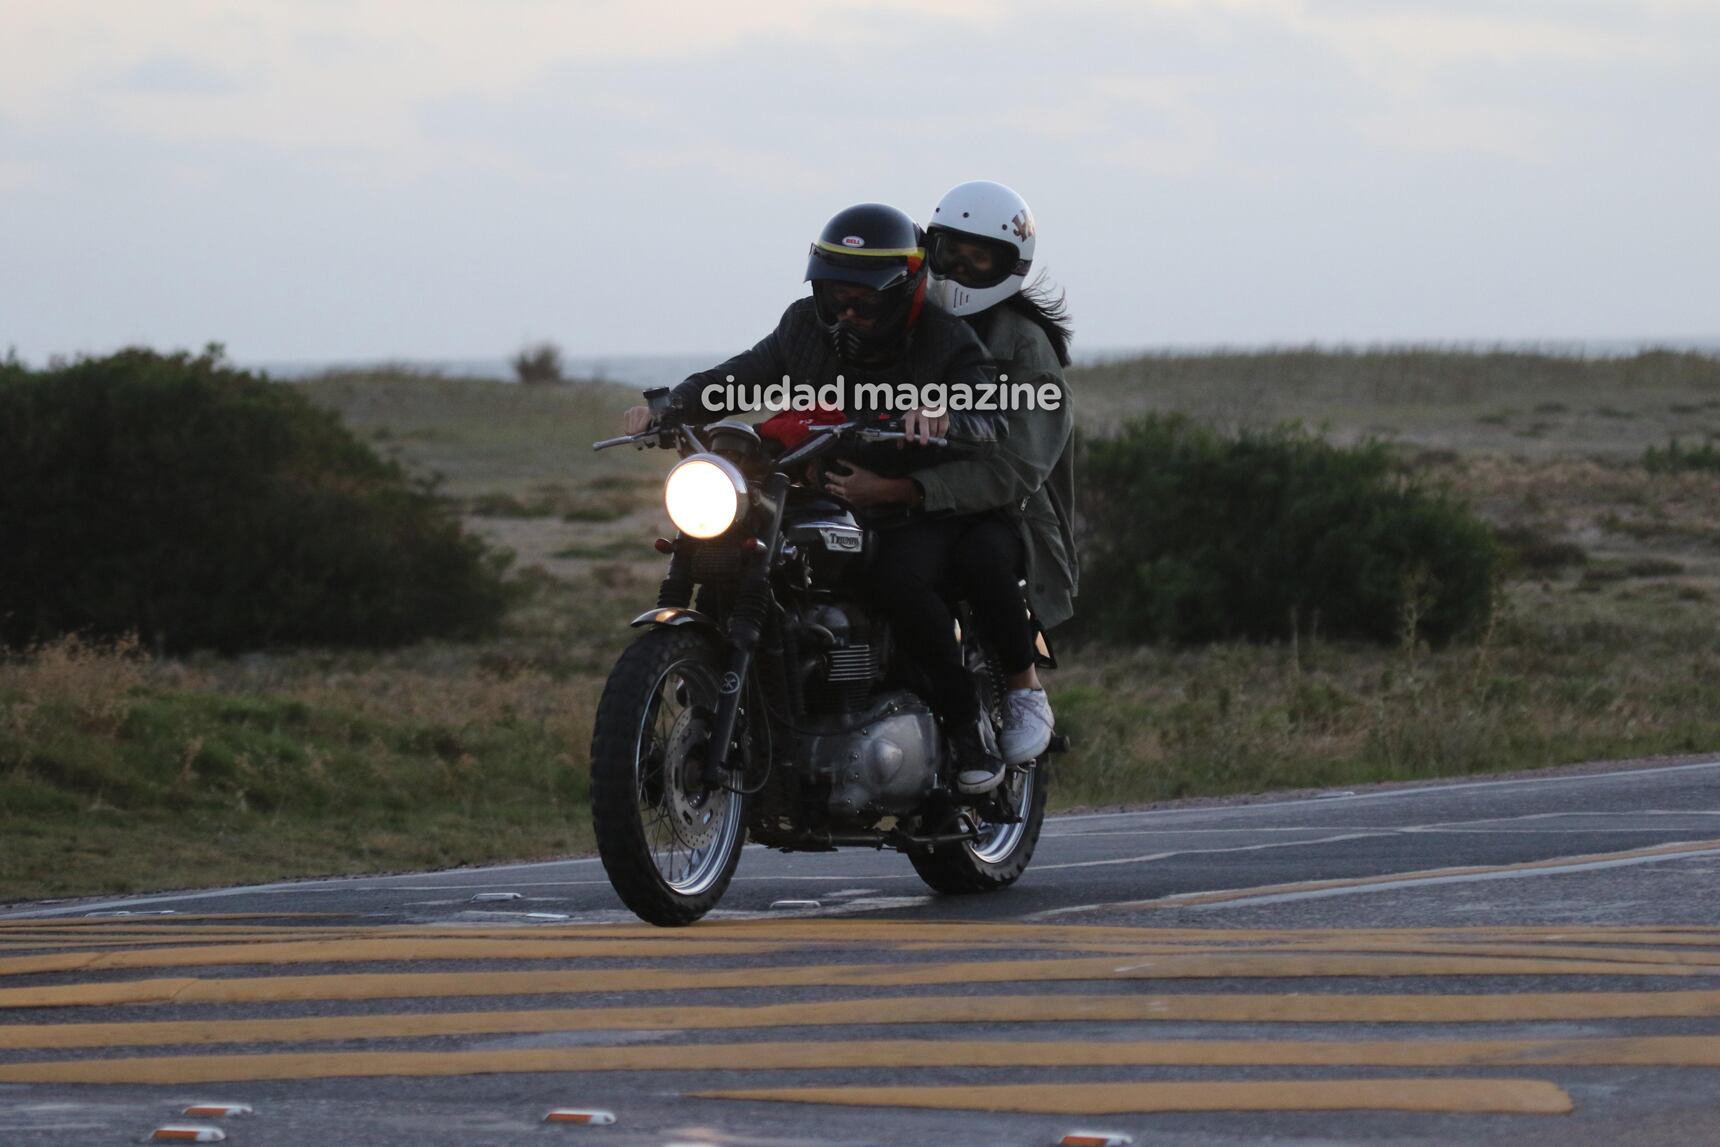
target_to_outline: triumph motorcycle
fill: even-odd
[[[640,918],[660,926],[688,925],[712,910],[727,890],[747,839],[784,851],[829,851],[847,846],[903,852],[923,880],[940,893],[974,893],[1006,888],[1018,879],[1034,855],[1044,814],[1049,756],[1068,747],[1060,736],[1039,760],[1010,768],[1000,787],[977,798],[956,792],[952,752],[926,700],[928,685],[910,659],[896,654],[886,620],[865,603],[866,570],[874,536],[850,505],[824,491],[818,479],[825,463],[906,439],[897,422],[821,424],[793,447],[781,448],[741,420],[679,425],[665,389],[646,392],[657,418],[646,432],[595,443],[597,450],[626,445],[674,448],[680,457],[666,479],[665,504],[678,536],[655,543],[668,560],[656,605],[631,623],[644,631],[617,659],[596,712],[591,752],[591,811],[601,860],[616,893]],[[994,731],[1001,728],[1005,675],[957,605],[960,648]],[[950,437],[930,443],[948,451],[986,447]],[[1038,637],[1040,663],[1055,664],[1043,636]]]

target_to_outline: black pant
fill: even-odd
[[[951,602],[966,599],[975,624],[996,652],[1006,673],[1024,672],[1035,661],[1033,635],[1019,583],[1025,558],[1017,526],[999,513],[947,517],[920,517],[877,533],[877,551],[869,568],[872,604],[889,619],[897,649],[915,661],[931,680],[933,708],[948,723],[960,724],[978,718],[977,701],[954,635]]]

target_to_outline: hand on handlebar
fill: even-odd
[[[643,405],[637,405],[626,410],[623,416],[623,432],[628,435],[637,435],[649,429],[653,420],[653,415],[649,408]]]
[[[912,443],[923,445],[929,444],[931,439],[943,437],[951,422],[947,411],[934,416],[922,409],[908,413],[903,420],[904,438],[897,443],[899,447]]]

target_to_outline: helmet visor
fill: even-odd
[[[1020,259],[1018,249],[1012,244],[942,228],[933,228],[927,238],[928,261],[931,273],[940,278],[947,278],[972,289],[985,289],[999,285],[1013,275],[1027,273],[1028,262]]]

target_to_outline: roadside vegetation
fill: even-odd
[[[434,478],[413,477],[360,442],[335,414],[299,392],[226,365],[217,346],[198,356],[131,350],[34,372],[11,362],[0,367],[0,539],[0,640],[13,646],[74,634],[112,639],[133,633],[157,651],[181,654],[205,647],[232,654],[267,647],[326,645],[395,646],[429,637],[481,638],[494,632],[507,604],[502,575],[507,559],[461,528],[454,506],[434,494]]]
[[[1052,791],[1062,807],[1458,775],[1607,758],[1708,751],[1720,744],[1720,471],[1692,458],[1720,434],[1720,360],[1660,353],[1594,363],[1539,355],[1298,352],[1154,357],[1081,369],[1071,379],[1088,433],[1108,433],[1129,417],[1177,411],[1220,436],[1262,435],[1295,420],[1337,445],[1377,440],[1407,482],[1480,516],[1493,534],[1488,613],[1449,643],[1410,623],[1364,641],[1308,619],[1264,640],[1087,642],[1055,634],[1065,667],[1049,676],[1060,724],[1077,742]],[[391,372],[280,384],[338,415],[359,439],[456,502],[466,529],[513,558],[513,598],[493,634],[474,641],[426,640],[390,649],[302,648],[158,656],[130,641],[41,640],[0,660],[0,898],[54,896],[563,855],[585,847],[584,762],[591,710],[632,615],[651,600],[661,561],[649,544],[667,529],[657,492],[666,459],[654,452],[590,454],[633,396],[604,386],[528,387]],[[1115,603],[1090,585],[1081,603],[1090,617]]]

